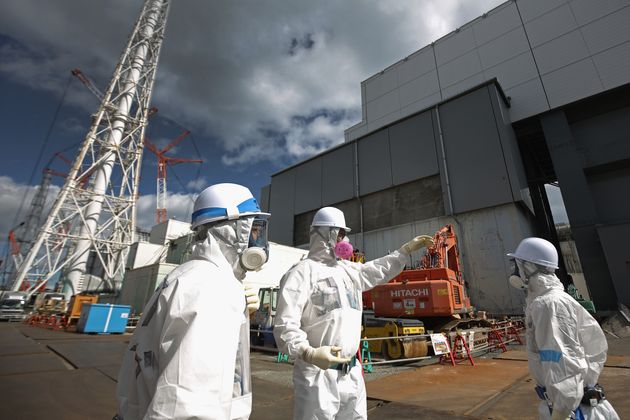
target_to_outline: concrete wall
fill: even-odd
[[[468,290],[472,302],[478,309],[497,314],[514,313],[523,313],[524,295],[510,286],[507,280],[509,275],[509,262],[505,254],[514,250],[522,238],[529,236],[533,233],[527,211],[515,204],[506,204],[500,206],[483,209],[454,216],[445,216],[423,220],[365,233],[363,239],[358,235],[349,235],[351,243],[365,251],[368,260],[376,258],[396,249],[410,238],[422,234],[432,235],[444,225],[453,223],[458,239],[464,278],[469,285]],[[408,266],[415,266],[421,256],[420,252],[412,254]]]
[[[402,118],[432,106],[485,81],[497,78],[513,102],[508,114],[513,122],[630,82],[630,0],[599,1],[587,0],[518,0],[505,3],[362,82],[362,96],[363,118],[360,123],[346,130],[346,140],[353,140]]]

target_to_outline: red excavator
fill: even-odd
[[[364,309],[372,309],[375,316],[412,318],[431,317],[450,317],[456,314],[466,313],[471,311],[470,299],[467,295],[461,270],[457,240],[452,225],[446,225],[434,235],[434,245],[429,248],[421,260],[419,268],[406,270],[386,284],[378,286],[363,294],[363,303]]]
[[[405,270],[389,282],[363,293],[364,322],[363,335],[369,337],[393,336],[399,339],[385,341],[383,350],[377,341],[370,342],[371,350],[383,353],[389,358],[426,356],[428,349],[426,339],[404,339],[405,335],[421,334],[428,330],[447,332],[456,327],[467,328],[467,323],[461,321],[461,315],[469,313],[473,310],[466,290],[461,268],[456,236],[452,225],[446,225],[434,235],[434,245],[428,248],[426,253],[420,261],[419,268]]]

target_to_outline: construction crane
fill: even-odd
[[[20,267],[12,289],[19,290],[23,282],[32,278],[44,279],[29,290],[30,295],[57,275],[63,283],[63,290],[68,297],[81,291],[88,261],[91,256],[101,265],[103,276],[101,288],[116,289],[122,280],[128,248],[135,239],[136,211],[144,135],[150,110],[149,105],[170,4],[170,0],[145,0],[139,17],[136,22],[107,89],[103,94],[99,109],[93,117],[92,123],[46,221]],[[81,184],[86,177],[90,182]]]
[[[182,163],[203,163],[203,161],[198,159],[193,159],[179,158],[167,156],[165,154],[184,140],[190,133],[187,129],[183,133],[161,150],[160,150],[147,138],[145,138],[145,145],[152,153],[156,155],[158,163],[157,179],[156,224],[162,223],[168,220],[166,205],[167,197],[167,165],[173,166]]]

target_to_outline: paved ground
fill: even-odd
[[[115,396],[116,377],[129,336],[117,335],[84,335],[47,330],[13,323],[0,325],[0,419],[110,419],[115,411]],[[366,374],[369,418],[378,420],[422,419],[535,419],[537,400],[532,390],[534,385],[527,372],[526,357],[523,351],[516,346],[506,353],[477,358],[475,368],[466,363],[457,366],[413,364],[402,366],[377,367],[373,373]],[[278,363],[274,354],[255,351],[252,355],[252,369],[254,396],[253,420],[280,420],[292,418],[293,393],[291,376],[292,364]],[[630,339],[619,340],[610,338],[610,356],[600,381],[606,389],[607,396],[622,418],[630,418],[630,401],[627,397],[627,385],[630,381]]]

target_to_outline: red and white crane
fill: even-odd
[[[167,200],[167,166],[171,166],[183,163],[203,163],[203,160],[197,159],[191,159],[166,156],[166,153],[182,142],[190,133],[189,129],[185,131],[160,151],[147,137],[144,141],[145,145],[152,153],[156,155],[158,163],[157,164],[158,169],[157,174],[157,194],[156,217],[156,223],[159,224],[168,220],[166,204]]]

